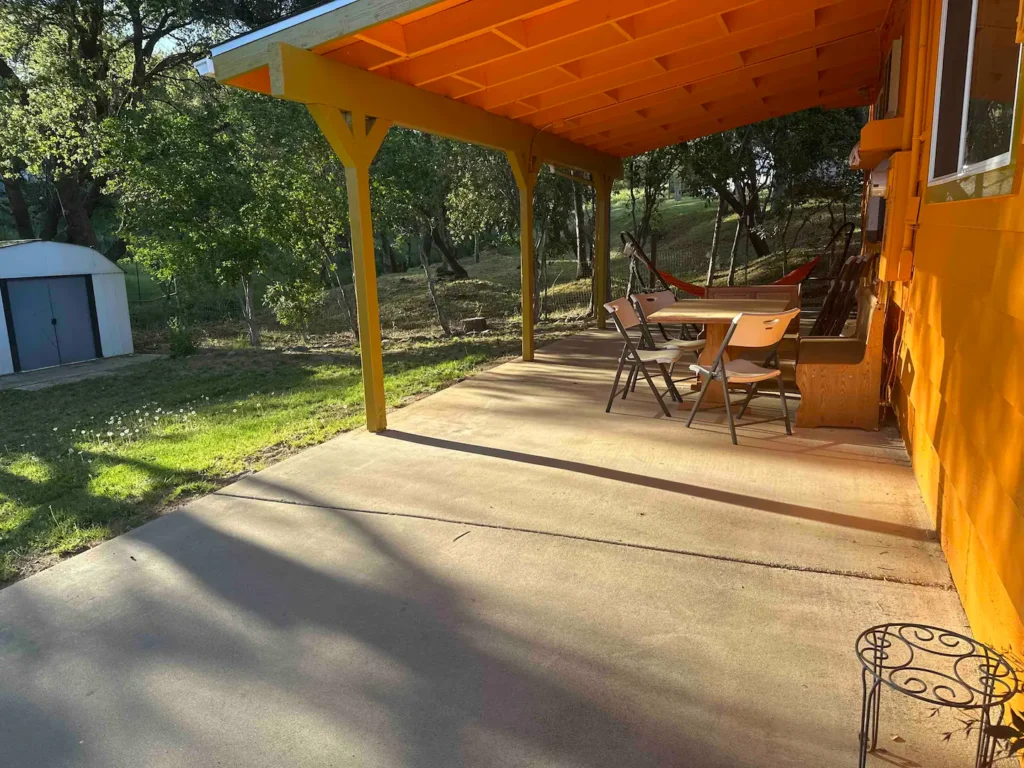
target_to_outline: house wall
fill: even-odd
[[[935,522],[953,577],[975,635],[996,648],[1024,652],[1024,201],[1019,184],[1021,159],[1012,194],[982,199],[922,204],[914,245],[913,275],[908,282],[887,284],[893,324],[903,326],[891,399],[925,500]],[[926,77],[924,158],[921,164],[921,192],[926,182],[941,5],[941,0],[922,0],[926,10],[931,8]],[[913,89],[906,87],[901,98],[909,98]]]

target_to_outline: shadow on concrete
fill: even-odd
[[[932,541],[935,535],[932,531],[880,520],[876,520],[719,489],[709,488],[654,476],[650,476],[566,460],[471,444],[393,430],[388,430],[380,434],[384,437],[436,448],[455,451],[584,474],[599,478],[617,481],[785,516],[921,541]]]

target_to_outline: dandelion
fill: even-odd
[[[237,413],[237,408],[233,409],[232,408],[232,413]]]
[[[113,433],[112,431],[108,431],[106,434],[107,437],[113,437]]]

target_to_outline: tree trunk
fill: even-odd
[[[548,209],[543,219],[534,251],[534,288],[533,305],[534,323],[539,322],[543,309],[541,300],[541,284],[546,284],[546,259],[545,255],[551,214],[551,209]]]
[[[45,241],[51,241],[56,237],[59,227],[61,219],[61,208],[56,196],[51,193],[47,195],[47,205],[44,211],[40,223],[38,238]]]
[[[387,261],[389,272],[393,273],[405,272],[407,267],[400,266],[397,262],[396,255],[391,243],[389,233],[382,229],[380,235],[381,243],[381,247]]]
[[[254,282],[255,272],[247,278],[242,278],[242,285],[243,299],[242,303],[243,317],[247,325],[250,344],[253,347],[259,347],[261,343],[260,330],[255,317],[255,311]]]
[[[339,307],[343,309],[346,315],[350,327],[358,344],[359,337],[358,319],[350,304],[337,270],[328,259],[324,257],[324,267],[327,271],[329,276],[328,281],[332,275],[338,291],[338,300]]]
[[[737,258],[740,240],[741,232],[744,226],[744,218],[738,218],[730,253],[729,269],[727,285],[731,287],[734,283],[737,264]]]
[[[30,211],[24,196],[23,183],[20,177],[15,176],[11,178],[3,178],[2,182],[15,223],[19,239],[35,239],[35,233],[32,223]]]
[[[77,180],[70,176],[61,176],[55,183],[67,226],[66,234],[70,243],[86,246],[98,250],[99,246],[97,237],[87,211],[81,188]]]
[[[480,262],[479,233],[474,233],[474,255],[475,263],[479,264]]]
[[[452,334],[450,327],[443,314],[438,300],[432,275],[429,268],[429,253],[431,249],[431,240],[429,235],[421,239],[420,254],[420,261],[425,274],[429,296],[433,305],[438,322],[446,336],[451,336]]]
[[[591,277],[591,265],[589,257],[589,241],[587,225],[583,202],[583,193],[579,186],[574,183],[573,188],[575,224],[577,247],[577,268],[576,279],[585,279]]]
[[[465,269],[457,260],[454,247],[450,244],[438,225],[434,224],[431,229],[429,235],[437,246],[444,264],[451,274],[454,279],[463,279],[468,278],[468,274]]]
[[[709,256],[706,280],[706,286],[709,287],[713,284],[715,264],[719,245],[723,217],[725,213],[726,203],[725,199],[720,195],[717,209],[712,242]]]
[[[725,187],[715,187],[719,194],[740,218],[746,216],[751,212],[747,208],[757,209],[756,200],[751,200],[748,207],[747,201],[742,201]],[[747,226],[746,230],[748,239],[758,257],[768,256],[771,252],[771,248],[761,231],[755,227]]]

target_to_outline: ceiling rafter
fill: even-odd
[[[322,13],[325,22],[297,19],[294,30],[285,25],[245,43],[225,44],[214,56],[218,76],[225,61],[225,82],[267,92],[266,38],[278,40],[360,70],[501,116],[572,142],[620,155],[661,143],[723,129],[806,106],[863,104],[876,84],[881,59],[880,31],[893,0],[517,0],[352,0],[341,10]]]

